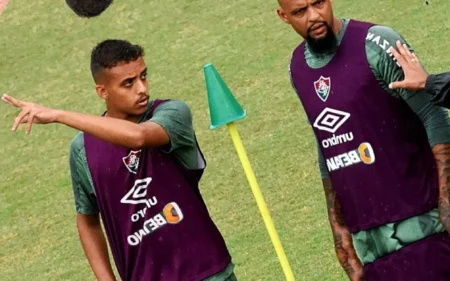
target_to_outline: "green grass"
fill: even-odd
[[[205,63],[213,63],[248,113],[248,117],[237,125],[297,280],[344,280],[344,275],[335,258],[317,166],[313,135],[305,120],[303,111],[289,84],[287,68],[292,49],[302,40],[275,16],[276,1],[258,0],[198,1],[150,0],[118,1],[99,18],[88,20],[75,17],[62,0],[13,0],[0,18],[0,91],[44,105],[95,114],[102,113],[103,104],[96,95],[89,71],[89,53],[96,43],[107,38],[128,39],[145,47],[150,74],[151,95],[155,97],[183,99],[192,107],[198,138],[209,164],[201,184],[203,194],[213,217],[226,239],[234,259],[238,280],[259,281],[283,280],[283,273],[226,128],[209,131],[209,117],[202,68]],[[68,171],[68,147],[76,131],[59,125],[35,126],[29,137],[21,130],[14,134],[10,131],[16,111],[4,105],[0,105],[0,222],[0,280],[16,281],[29,280],[95,280],[82,250],[75,225],[75,215]],[[445,71],[450,65],[450,57],[447,53],[450,20],[444,11],[450,10],[450,1],[435,0],[426,8],[421,0],[378,1],[368,0],[335,0],[335,14],[340,17],[354,18],[392,26],[410,42],[431,72]]]

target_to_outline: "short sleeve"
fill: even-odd
[[[91,177],[90,172],[88,168],[84,146],[83,134],[79,133],[74,138],[70,146],[70,153],[69,160],[70,172],[76,212],[86,215],[94,215],[99,213]]]
[[[149,121],[159,124],[168,133],[170,140],[170,145],[162,149],[164,152],[169,153],[177,149],[185,147],[196,147],[196,141],[192,121],[192,115],[189,107],[185,102],[178,100],[171,100],[159,105],[155,110],[152,117]]]

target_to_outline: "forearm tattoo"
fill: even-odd
[[[328,213],[333,235],[336,254],[341,265],[351,280],[362,280],[361,278],[355,279],[355,273],[362,271],[362,266],[357,256],[352,243],[352,236],[343,223],[340,210],[340,206],[335,193],[330,184],[329,180],[324,180],[324,187],[327,204]]]
[[[436,161],[437,168],[439,181],[439,199],[438,203],[439,213],[441,221],[444,225],[447,231],[450,232],[450,200],[449,196],[450,184],[450,144],[441,144],[433,147],[433,151]]]

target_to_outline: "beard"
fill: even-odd
[[[325,24],[327,30],[325,36],[321,38],[315,38],[311,37],[310,33],[311,33],[310,27],[308,30],[308,34],[306,38],[306,40],[309,46],[310,50],[314,53],[319,54],[323,54],[332,52],[336,50],[338,45],[338,43],[337,38],[332,29],[326,22],[320,22],[324,24]]]

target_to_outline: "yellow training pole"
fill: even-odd
[[[245,150],[234,122],[232,122],[227,124],[228,129],[247,178],[253,193],[267,229],[275,249],[280,262],[287,281],[295,281],[293,273],[286,256],[272,220],[268,209],[253,171]]]

